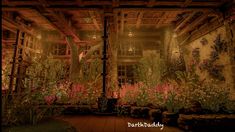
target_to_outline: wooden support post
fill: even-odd
[[[18,60],[17,64],[18,62],[17,74],[16,79],[15,92],[17,92],[21,89],[23,84],[22,82],[23,78],[20,76],[22,76],[23,58],[24,47],[26,34],[24,33],[23,32],[20,36],[20,43],[18,45],[19,49],[18,47],[18,54],[17,58]]]
[[[143,16],[143,12],[139,12],[137,19],[136,28],[139,29],[140,27],[141,21]]]
[[[104,43],[103,48],[103,59],[102,57],[103,63],[103,74],[102,72],[103,80],[103,91],[102,89],[103,95],[106,95],[106,69],[107,55],[107,37],[108,39],[107,32],[107,17],[104,17],[104,34],[103,39]]]
[[[16,39],[16,41],[14,45],[14,50],[12,62],[11,72],[10,76],[9,87],[10,93],[13,94],[13,89],[14,77],[16,64],[16,60],[18,49],[18,45],[20,37],[20,33],[21,34],[19,30],[17,30]]]

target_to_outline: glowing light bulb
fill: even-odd
[[[97,38],[95,34],[94,36],[93,34],[92,39],[96,39]]]
[[[173,33],[173,38],[176,38],[177,36],[177,34],[175,33]]]
[[[133,37],[133,33],[131,32],[129,32],[128,35],[129,37]]]
[[[133,48],[131,47],[129,47],[128,51],[131,52],[133,51]]]
[[[38,39],[41,39],[42,37],[40,34],[36,36]]]

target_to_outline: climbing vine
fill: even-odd
[[[199,64],[199,69],[202,71],[207,71],[212,78],[217,79],[221,81],[224,81],[225,79],[223,73],[222,75],[222,71],[224,67],[225,66],[220,64],[216,64],[216,62],[219,58],[219,55],[224,52],[227,52],[227,42],[226,44],[225,40],[221,40],[221,35],[219,35],[221,34],[217,35],[216,40],[215,38],[214,44],[215,45],[211,46],[212,50],[210,54],[210,55],[209,59],[204,59],[200,65]]]

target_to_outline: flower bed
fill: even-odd
[[[142,118],[140,117],[147,118],[149,116],[149,112],[150,108],[146,107],[131,107],[131,117],[138,118]]]
[[[117,115],[120,116],[125,116],[130,115],[131,107],[130,105],[119,105],[117,106],[116,107],[117,111]]]
[[[194,114],[190,115],[180,114],[178,120],[178,126],[182,129],[187,131],[192,130],[198,130],[198,131],[203,129],[204,130],[208,129],[211,130],[215,130],[227,128],[227,131],[229,127],[230,128],[234,129],[235,127],[235,114],[214,114],[196,115]]]
[[[149,112],[149,116],[151,121],[156,122],[161,122],[162,120],[162,111],[159,109],[150,109]]]

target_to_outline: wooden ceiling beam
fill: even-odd
[[[18,32],[16,30],[16,27],[15,29],[10,27],[3,23],[2,24],[2,29],[5,29],[10,31],[14,33]]]
[[[67,35],[65,36],[69,35],[73,36],[75,40],[73,41],[77,42],[81,40],[80,39],[75,30],[74,31],[74,26],[73,29],[71,24],[69,24],[69,21],[71,20],[66,20],[62,13],[60,12],[54,13],[56,12],[50,11],[51,14],[56,21],[57,22],[51,22],[55,24],[53,25],[56,25],[60,31],[64,33],[64,35]]]
[[[6,28],[10,28],[13,30],[11,31],[15,31],[12,29],[18,29],[31,35],[36,37],[37,34],[36,34],[35,30],[31,29],[33,28],[26,27],[28,26],[23,23],[18,23],[4,16],[2,16],[2,26]]]
[[[85,1],[78,0],[74,1],[47,1],[48,5],[53,6],[63,5],[64,6],[72,6],[77,5],[82,7],[85,6],[100,6],[107,5],[111,6],[114,5],[118,5],[119,7],[123,5],[126,6],[126,5],[131,6],[142,6],[144,5],[148,7],[159,6],[168,6],[172,5],[173,6],[177,6],[182,7],[182,5],[193,6],[203,6],[207,7],[212,6],[210,7],[215,7],[219,6],[225,2],[223,1],[210,1],[196,2],[194,1],[190,2],[190,0],[182,1],[158,1],[154,0],[146,1],[143,0],[143,1],[138,0],[134,1],[118,1],[117,3],[117,0],[107,1],[101,1],[103,0],[97,1]],[[32,6],[40,5],[43,4],[39,1],[35,1],[31,0],[33,1],[3,1],[2,3],[3,5],[14,6],[27,6],[31,5]]]
[[[20,7],[2,7],[2,11],[11,11],[9,12],[14,11],[20,11],[18,10],[23,11],[27,11],[31,9],[32,8]]]
[[[50,9],[46,8],[48,5],[49,7],[49,5],[46,0],[39,0],[39,1],[44,7],[44,11],[48,13],[47,14],[41,13],[43,12],[37,12],[40,14],[50,22],[50,24],[55,26],[58,31],[64,33],[62,34],[66,36],[70,35],[73,36],[75,42],[77,42],[81,41],[79,37],[74,29],[71,24],[71,20],[67,20],[63,14],[61,13],[63,12],[58,11],[54,11]],[[52,18],[56,20],[57,21],[51,21],[50,19]]]
[[[112,7],[119,7],[120,1],[118,0],[112,0]]]
[[[176,33],[184,24],[185,26],[186,22],[188,22],[196,13],[197,12],[193,12],[189,14],[190,15],[186,17],[182,22],[177,25],[176,26],[174,30]]]
[[[136,28],[139,29],[141,24],[141,21],[143,17],[143,12],[139,12],[137,19]]]
[[[83,4],[85,6],[97,6],[108,5],[112,6],[113,2],[111,1],[97,1],[99,2],[95,1],[84,1]]]
[[[147,3],[147,7],[153,7],[154,6],[154,2],[157,0],[149,0],[148,5]]]
[[[84,6],[82,0],[76,0],[78,6]]]
[[[208,17],[209,14],[207,13],[205,13],[203,14],[197,18],[195,19],[197,20],[195,20],[187,26],[180,31],[179,33],[178,31],[178,36],[182,36],[180,35],[184,34],[189,31],[193,29],[198,25],[204,20]]]
[[[217,7],[223,4],[223,2],[217,1],[212,1],[210,2],[192,2],[189,4],[187,5],[190,6],[200,6],[203,7],[201,6],[209,7],[209,6],[213,7]]]
[[[207,8],[203,7],[201,8],[182,8],[184,9],[180,8],[118,8],[114,9],[114,10],[126,12],[137,12],[141,11],[150,12],[154,12],[159,13],[164,12],[168,13],[183,12],[196,11],[207,12],[213,10],[213,8]]]

